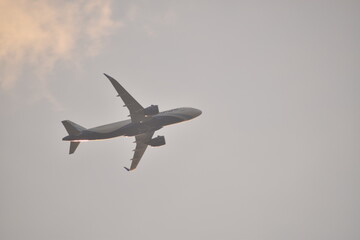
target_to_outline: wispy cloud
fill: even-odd
[[[55,63],[62,60],[69,60],[75,57],[89,56],[98,54],[101,49],[103,38],[110,34],[115,29],[122,25],[122,22],[114,21],[111,17],[111,0],[64,1],[30,0],[2,0],[0,3],[0,90],[7,90],[11,89],[15,86],[19,76],[25,67],[31,68],[34,74],[38,75],[40,79],[53,68]],[[78,48],[82,49],[81,56],[73,56],[80,53],[74,50]]]
[[[148,37],[152,38],[157,36],[157,33],[161,27],[173,25],[177,20],[178,16],[175,10],[176,7],[170,6],[166,4],[160,8],[150,3],[145,3],[141,4],[134,4],[130,5],[126,13],[125,20],[129,25],[135,28],[140,28]]]

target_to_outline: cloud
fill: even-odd
[[[9,90],[14,88],[19,77],[25,68],[29,69],[41,79],[53,68],[56,62],[69,60],[75,57],[92,56],[98,54],[102,46],[102,40],[116,29],[122,25],[122,23],[111,19],[111,0],[64,1],[30,0],[2,0],[0,3],[0,90]],[[74,51],[79,48],[83,51]]]
[[[131,4],[128,8],[125,17],[126,25],[135,28],[140,28],[140,30],[146,34],[146,36],[151,38],[156,37],[158,33],[162,27],[168,27],[172,25],[176,22],[178,17],[176,11],[175,12],[176,7],[171,4],[162,4],[160,7],[152,3],[143,3],[141,4]]]

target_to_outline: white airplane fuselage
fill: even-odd
[[[199,110],[194,108],[184,107],[161,112],[155,115],[147,116],[144,121],[138,122],[132,122],[129,118],[129,120],[120,121],[96,127],[83,130],[80,134],[75,136],[71,135],[64,137],[63,140],[66,141],[77,142],[93,140],[100,140],[112,138],[122,136],[136,136],[151,131],[155,131],[160,129],[165,126],[189,120],[201,115],[202,112]]]

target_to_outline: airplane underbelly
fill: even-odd
[[[112,138],[122,136],[135,136],[151,131],[155,131],[161,129],[163,126],[168,124],[169,122],[167,121],[163,123],[157,119],[156,121],[149,121],[142,123],[131,123],[116,129],[106,129],[109,131],[104,131],[105,129],[103,128],[101,129],[102,131],[98,131],[98,127],[97,129],[90,129],[86,131],[84,131],[82,137],[80,137],[84,140],[96,140]]]
[[[165,126],[181,122],[185,120],[185,119],[180,118],[176,116],[159,116],[155,118],[154,122],[156,122],[156,124],[161,126]]]
[[[156,126],[151,124],[145,123],[134,123],[133,125],[128,128],[124,129],[125,131],[124,135],[127,136],[134,136],[142,134],[147,132],[159,130],[163,126]]]

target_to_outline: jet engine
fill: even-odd
[[[159,110],[158,105],[152,105],[148,107],[143,110],[143,112],[144,114],[149,116],[158,114],[159,112]]]
[[[165,145],[165,137],[163,136],[158,136],[155,138],[151,139],[148,143],[148,145],[153,146],[151,147],[155,147]]]

